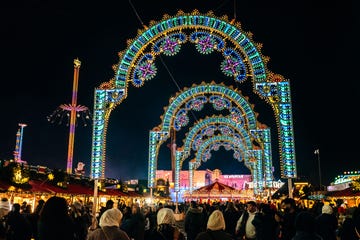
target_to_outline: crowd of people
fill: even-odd
[[[195,202],[191,202],[190,207],[186,212],[184,225],[188,240],[212,240],[217,239],[250,240],[360,240],[360,207],[345,208],[341,205],[337,206],[318,201],[310,208],[306,208],[301,204],[297,204],[293,198],[287,198],[276,204],[251,201],[246,203],[236,202],[216,203],[211,205],[205,204],[200,205]]]
[[[54,196],[45,201],[39,200],[35,209],[31,212],[31,206],[25,202],[21,205],[17,203],[10,205],[7,198],[0,199],[0,240],[91,240],[230,240],[356,240],[360,239],[360,207],[346,208],[332,205],[318,201],[310,208],[304,207],[288,197],[277,204],[251,201],[244,203],[237,201],[206,203],[192,202],[178,205],[184,217],[181,224],[175,220],[175,205],[164,205],[150,206],[145,204],[140,207],[139,203],[134,203],[130,206],[120,202],[115,205],[111,199],[100,210],[97,216],[93,217],[91,212],[92,204],[84,204],[78,200],[69,205],[65,198]]]

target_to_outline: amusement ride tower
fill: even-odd
[[[23,131],[24,127],[28,126],[26,125],[28,124],[20,123],[18,124],[20,128],[18,130],[16,136],[16,142],[14,154],[14,161],[18,163],[23,162],[22,159],[21,155],[22,151],[22,147]]]
[[[56,119],[59,119],[59,124],[61,124],[64,116],[66,116],[69,121],[68,126],[69,124],[69,139],[68,143],[67,166],[66,171],[68,174],[72,174],[73,158],[74,146],[75,132],[75,128],[77,124],[77,118],[81,117],[86,127],[86,121],[91,121],[91,114],[88,107],[81,105],[77,105],[78,82],[79,74],[81,63],[79,59],[74,59],[74,72],[73,81],[72,100],[71,104],[62,104],[48,117],[48,121],[55,122]]]

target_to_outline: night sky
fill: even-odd
[[[67,126],[49,123],[46,118],[62,103],[71,103],[73,75],[73,59],[78,58],[82,63],[79,76],[78,103],[93,109],[94,89],[115,76],[111,66],[119,62],[118,52],[126,49],[126,40],[134,38],[143,24],[148,25],[151,20],[160,20],[164,14],[175,15],[181,8],[185,13],[197,8],[202,14],[212,10],[216,16],[228,15],[230,20],[235,17],[241,23],[242,31],[252,32],[254,41],[263,44],[262,53],[270,58],[268,69],[290,80],[292,97],[296,155],[298,175],[319,183],[318,159],[313,150],[320,149],[322,184],[328,184],[339,174],[345,171],[360,170],[358,151],[359,128],[357,118],[359,87],[358,60],[359,52],[359,37],[354,31],[360,27],[351,6],[329,5],[312,5],[312,1],[299,3],[263,3],[252,1],[194,1],[158,1],[133,0],[129,1],[116,1],[116,5],[106,1],[70,3],[66,1],[39,1],[5,5],[0,8],[1,44],[1,111],[0,159],[12,159],[19,122],[29,124],[24,130],[22,157],[30,164],[66,169],[67,150],[69,130]],[[161,123],[160,118],[169,102],[169,98],[179,91],[176,84],[182,89],[196,83],[213,81],[236,87],[249,97],[249,102],[253,104],[259,121],[271,127],[273,139],[277,139],[274,116],[271,107],[251,92],[251,82],[237,84],[230,78],[221,73],[220,64],[222,58],[219,53],[204,56],[197,52],[193,44],[186,43],[178,55],[171,57],[163,56],[156,61],[158,75],[139,89],[129,85],[128,98],[114,110],[108,122],[106,176],[123,180],[140,178],[147,179],[149,130]],[[85,163],[86,175],[90,174],[92,126],[83,127],[79,122],[75,135],[74,167],[79,160]],[[199,169],[221,169],[224,174],[241,174],[249,172],[243,164],[232,158],[232,151],[221,150],[212,153],[213,157]],[[168,148],[163,143],[159,156],[159,169],[170,169]],[[273,144],[275,179],[280,178],[277,142]],[[208,109],[190,116],[192,121],[204,118],[208,114],[218,114]],[[182,146],[182,140],[192,123],[177,134],[177,145]]]

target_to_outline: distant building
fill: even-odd
[[[244,190],[252,187],[252,175],[223,175],[221,170],[217,169],[213,170],[205,169],[207,170],[198,170],[194,171],[193,184],[194,189],[208,185],[212,184],[216,179],[220,182],[224,184],[232,187],[238,190]],[[156,179],[162,179],[166,182],[167,181],[171,183],[173,182],[172,170],[156,170]],[[184,189],[189,190],[189,170],[181,170],[180,173],[180,189]]]

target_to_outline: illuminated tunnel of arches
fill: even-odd
[[[221,110],[226,109],[230,112],[226,120],[225,117],[217,119],[209,118],[197,124],[191,129],[186,138],[184,147],[177,150],[173,149],[172,158],[172,167],[174,170],[175,192],[179,192],[180,173],[184,159],[188,157],[190,150],[189,146],[197,143],[195,132],[206,126],[205,130],[210,130],[214,121],[219,123],[221,121],[236,128],[242,135],[238,135],[242,141],[247,142],[248,153],[252,153],[253,147],[251,141],[255,140],[261,144],[261,151],[267,151],[266,154],[258,154],[253,157],[260,162],[257,166],[256,170],[251,169],[251,172],[257,172],[252,176],[256,184],[254,190],[257,193],[263,191],[263,175],[266,175],[266,179],[267,185],[270,184],[273,178],[271,170],[272,166],[271,151],[270,131],[265,131],[264,125],[258,122],[256,118],[256,114],[253,110],[251,105],[244,96],[230,87],[228,87],[223,84],[217,84],[213,83],[203,83],[199,85],[194,85],[190,88],[186,88],[170,98],[169,104],[165,109],[165,113],[161,116],[162,122],[159,126],[150,131],[149,142],[149,166],[148,179],[150,187],[154,187],[157,165],[159,146],[163,143],[170,137],[174,137],[175,134],[189,123],[188,115],[190,111],[200,111],[204,108],[205,104],[211,104],[214,110]],[[223,131],[231,131],[231,128],[222,128]],[[170,148],[174,147],[172,142]],[[266,166],[262,166],[264,161]],[[221,126],[226,127],[226,125]]]
[[[210,13],[202,14],[195,10],[191,13],[185,13],[180,11],[174,16],[165,15],[160,21],[152,21],[148,26],[138,31],[138,35],[133,39],[128,41],[127,49],[119,53],[119,63],[113,66],[116,75],[107,82],[102,83],[99,87],[95,89],[91,165],[91,177],[95,179],[105,178],[106,140],[108,122],[112,111],[127,98],[129,82],[136,87],[140,87],[157,75],[156,57],[162,56],[173,56],[180,52],[183,45],[189,42],[193,44],[200,54],[208,55],[214,52],[221,53],[223,58],[219,65],[224,75],[233,79],[235,84],[243,84],[249,78],[253,85],[253,92],[266,102],[273,110],[277,126],[279,145],[281,176],[285,178],[296,178],[296,172],[295,149],[293,127],[290,88],[290,82],[279,74],[272,73],[267,67],[268,57],[262,55],[260,51],[262,45],[253,41],[252,34],[241,29],[240,23],[228,20],[227,16],[218,17]],[[158,140],[166,137],[167,133],[159,133]],[[153,184],[152,179],[149,178],[149,187]],[[149,172],[153,171],[149,167]]]

